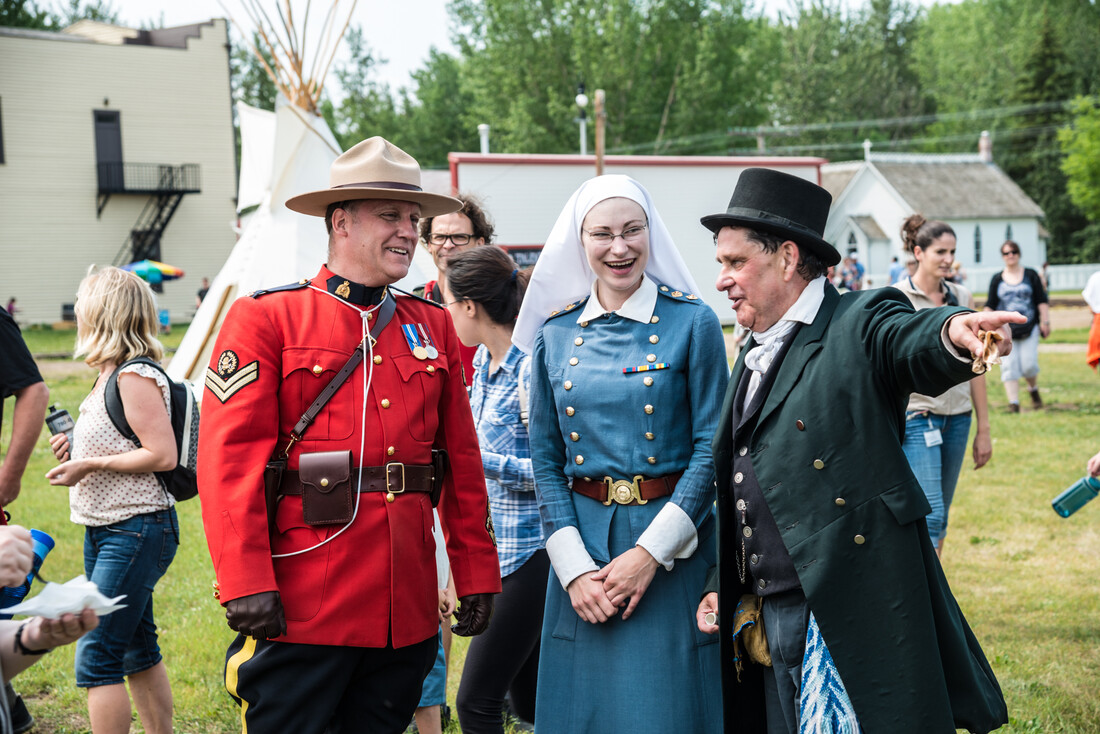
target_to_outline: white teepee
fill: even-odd
[[[176,379],[200,380],[211,356],[216,335],[233,300],[259,289],[287,284],[304,277],[312,277],[327,257],[327,236],[322,219],[293,212],[283,205],[289,197],[306,191],[328,188],[330,166],[341,151],[324,120],[282,100],[275,114],[239,103],[242,140],[242,164],[238,199],[242,208],[259,204],[248,216],[242,234],[220,272],[216,275],[168,368],[169,374]]]

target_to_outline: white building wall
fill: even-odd
[[[62,303],[72,303],[78,283],[90,264],[112,264],[149,197],[144,195],[114,194],[97,220],[96,213],[97,181],[93,110],[119,110],[124,163],[199,164],[202,193],[185,195],[162,239],[162,260],[187,271],[184,279],[165,283],[159,306],[169,309],[175,322],[189,318],[201,277],[216,275],[236,239],[231,229],[235,213],[236,176],[225,20],[216,20],[201,27],[201,37],[188,39],[187,49],[103,44],[57,38],[0,36],[0,95],[5,163],[0,165],[0,298],[17,297],[22,323],[58,322]]]

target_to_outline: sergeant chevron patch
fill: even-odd
[[[210,391],[220,402],[224,403],[234,394],[247,385],[258,379],[258,361],[254,361],[241,368],[230,373],[225,377],[221,376],[211,368],[207,369],[205,384]]]

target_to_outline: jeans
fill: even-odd
[[[101,593],[109,598],[125,595],[123,608],[100,618],[98,627],[78,640],[75,666],[77,686],[85,688],[123,683],[124,678],[155,666],[161,659],[153,613],[152,594],[156,583],[167,570],[176,553],[178,526],[175,508],[135,516],[113,524],[86,528],[84,548],[85,575],[98,586]]]
[[[945,535],[950,507],[967,448],[971,414],[942,415],[922,412],[906,412],[906,436],[902,447],[911,467],[933,510],[927,517],[927,525],[933,545],[938,545]],[[934,430],[939,430],[943,444],[930,447],[926,445],[925,433]]]

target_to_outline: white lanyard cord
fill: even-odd
[[[363,469],[362,464],[365,448],[365,429],[369,391],[373,375],[373,343],[368,331],[369,315],[381,307],[381,302],[373,307],[363,310],[311,284],[309,287],[334,298],[340,303],[347,305],[361,314],[361,347],[364,351],[363,390],[359,454],[360,458],[353,513],[353,517],[340,529],[328,537],[314,545],[301,550],[279,554],[271,554],[271,558],[285,558],[310,552],[332,541],[348,529],[356,519],[360,503]],[[387,290],[382,300],[390,296]]]

